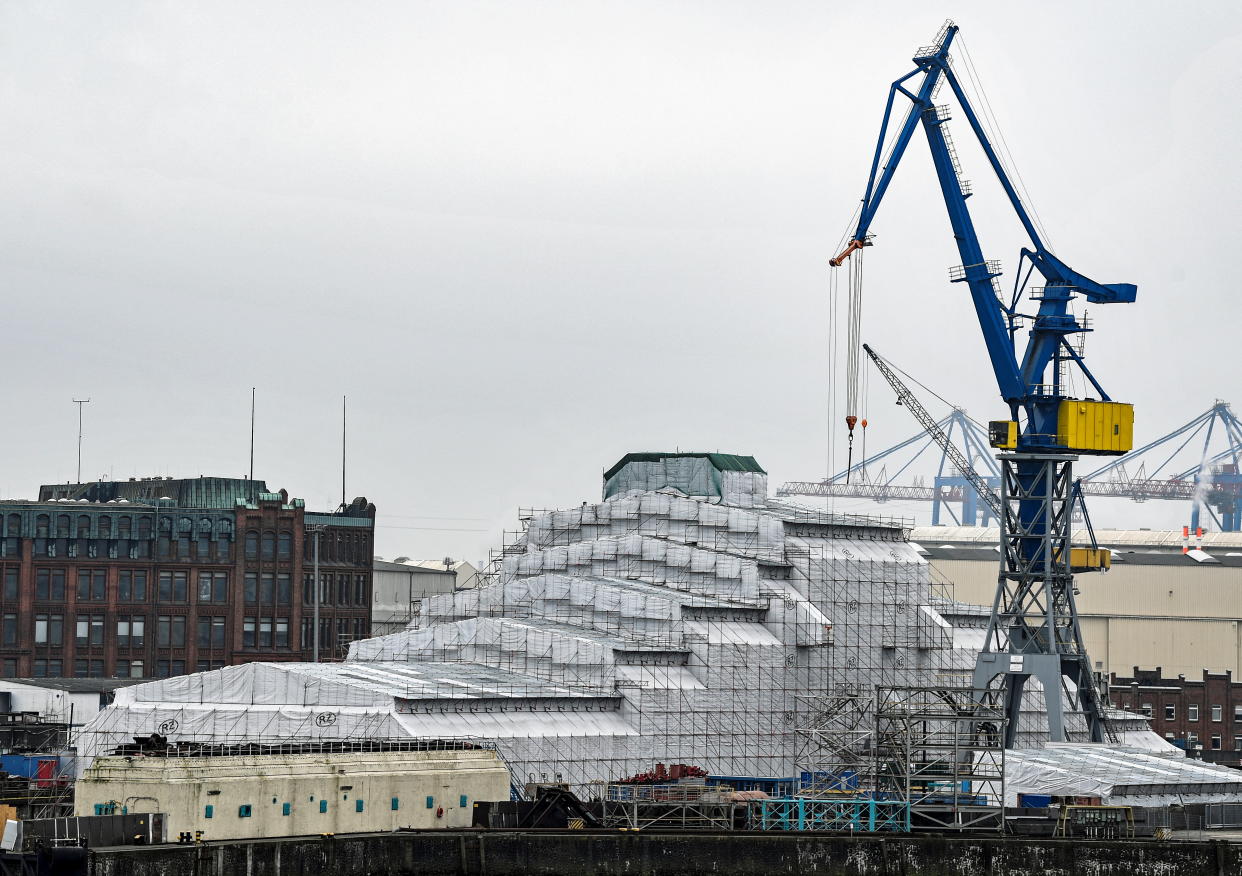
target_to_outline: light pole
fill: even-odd
[[[79,407],[79,426],[77,456],[77,477],[76,482],[81,484],[81,452],[83,429],[83,408],[84,404],[89,403],[91,399],[75,399],[71,400]]]
[[[320,535],[325,528],[321,525],[308,525],[305,530],[314,536],[312,585],[313,589],[313,662],[318,663],[320,659],[320,609],[321,587],[319,577],[319,557]]]

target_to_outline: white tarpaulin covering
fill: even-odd
[[[979,634],[956,635],[950,603],[934,595],[927,565],[896,522],[803,509],[766,500],[766,475],[751,471],[718,471],[692,456],[630,463],[615,472],[608,499],[568,510],[534,513],[516,542],[505,546],[500,574],[474,589],[424,599],[419,624],[397,633],[355,643],[343,664],[254,663],[121,688],[117,699],[81,732],[84,760],[134,737],[159,733],[177,742],[241,743],[401,737],[469,738],[494,741],[518,777],[561,775],[574,785],[631,775],[661,762],[694,764],[723,775],[787,777],[815,764],[803,730],[822,718],[824,695],[857,692],[862,703],[879,687],[955,684],[970,677]],[[1031,774],[1018,758],[1013,767],[1024,782]]]
[[[1104,804],[1155,806],[1191,803],[1235,801],[1242,797],[1242,772],[1226,767],[1184,758],[1154,756],[1148,751],[1126,746],[1082,744],[1047,744],[1044,748],[1015,750],[1005,753],[1006,805],[1016,805],[1018,794],[1101,797]]]

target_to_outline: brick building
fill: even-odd
[[[1242,682],[1234,681],[1230,670],[1219,674],[1203,670],[1201,679],[1189,679],[1181,675],[1165,679],[1161,667],[1144,671],[1135,666],[1131,677],[1110,676],[1109,691],[1113,705],[1151,717],[1151,729],[1173,744],[1191,751],[1199,751],[1204,759],[1236,766],[1242,762]]]
[[[346,642],[369,635],[374,507],[361,498],[331,514],[307,513],[302,500],[269,491],[264,482],[228,478],[152,479],[43,486],[37,501],[0,501],[0,675],[11,677],[163,677],[259,660],[310,660],[313,652],[312,554],[316,532],[320,541],[320,659],[341,658]]]

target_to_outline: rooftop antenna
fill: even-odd
[[[254,460],[255,422],[255,387],[252,386],[252,398],[250,424],[250,442],[249,469],[248,480],[253,482],[254,476],[254,468],[253,464]]]
[[[346,402],[347,398],[344,394],[342,397],[342,455],[341,496],[341,510],[343,511],[346,507]]]
[[[77,455],[77,477],[76,482],[81,484],[81,451],[83,431],[83,405],[90,402],[90,398],[84,399],[79,399],[73,398],[73,403],[77,404],[79,409],[79,425]]]

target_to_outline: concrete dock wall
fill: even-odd
[[[91,851],[88,872],[93,876],[368,876],[674,876],[703,873],[737,876],[881,876],[888,873],[904,876],[1225,876],[1242,872],[1242,844],[1215,842],[1099,842],[1052,840],[927,837],[857,837],[804,834],[678,834],[577,831],[430,831],[406,833],[252,840],[194,846],[132,847]]]

